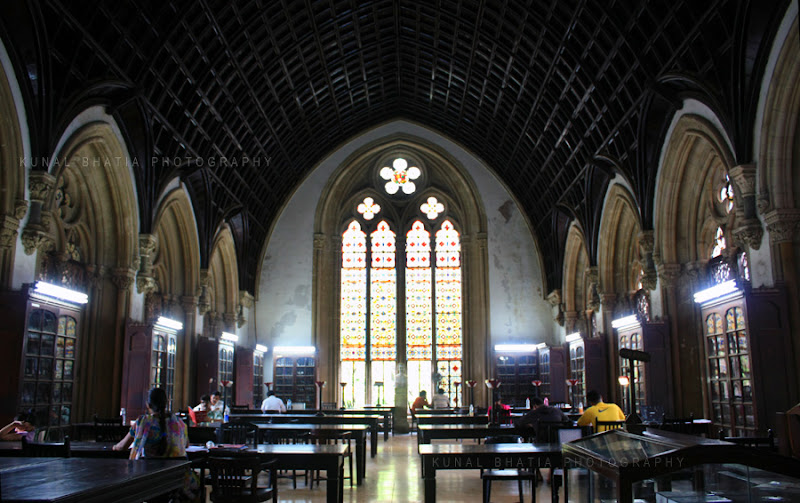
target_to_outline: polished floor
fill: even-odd
[[[377,456],[367,460],[367,474],[362,486],[349,487],[349,480],[345,480],[344,503],[422,502],[424,493],[421,477],[421,465],[417,449],[417,439],[415,434],[408,435],[392,435],[386,443],[381,438]],[[437,473],[437,503],[457,502],[480,502],[482,493],[480,474],[478,470],[442,470]],[[294,490],[290,479],[279,479],[279,501],[297,503],[325,502],[325,481],[311,489],[306,487],[302,478],[298,476],[298,488]],[[517,484],[513,482],[492,484],[491,500],[494,503],[519,502]],[[547,503],[551,500],[551,487],[541,482],[537,488],[536,502]],[[524,488],[524,499],[526,503],[531,501],[530,485],[526,484]],[[571,492],[569,500],[574,500],[574,496]]]

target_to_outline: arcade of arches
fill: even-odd
[[[270,222],[242,218],[241,207],[217,208],[227,181],[196,166],[145,162],[141,152],[154,152],[145,138],[144,149],[128,133],[140,126],[127,110],[88,102],[71,112],[52,147],[43,147],[37,128],[44,127],[32,106],[25,68],[9,55],[18,40],[2,37],[0,66],[0,286],[5,340],[16,341],[3,357],[6,368],[19,369],[13,390],[3,388],[0,413],[5,420],[24,407],[53,425],[112,415],[137,400],[132,349],[138,336],[160,341],[154,324],[161,315],[183,323],[160,342],[152,342],[143,383],[167,385],[174,408],[195,404],[200,394],[232,380],[231,402],[257,408],[265,395],[264,383],[295,402],[315,407],[316,381],[323,381],[320,402],[358,407],[373,402],[405,408],[421,390],[443,388],[454,405],[488,400],[484,379],[499,378],[504,399],[518,402],[538,392],[557,402],[585,402],[585,392],[598,388],[608,400],[631,406],[618,381],[630,362],[618,356],[621,348],[648,352],[653,360],[636,366],[635,397],[643,412],[709,418],[730,433],[753,434],[775,426],[775,415],[800,401],[800,43],[796,8],[787,10],[764,69],[757,111],[744,131],[752,131],[752,157],[743,158],[734,147],[733,128],[719,117],[719,103],[704,102],[699,93],[682,93],[657,148],[654,190],[644,202],[638,185],[641,182],[611,159],[600,159],[592,168],[608,174],[608,181],[586,190],[601,190],[590,216],[559,206],[560,233],[542,236],[517,195],[539,189],[511,186],[493,164],[436,127],[398,117],[340,139],[278,203],[280,210]],[[54,302],[49,309],[31,298],[32,285],[41,280],[87,293],[86,305]],[[700,302],[693,295],[714,285],[732,285],[727,294]],[[255,242],[248,237],[255,226],[266,229],[266,240]],[[558,275],[544,257],[559,249]],[[230,167],[231,179],[238,171],[289,167]],[[519,353],[496,345],[535,345]],[[162,169],[158,185],[145,171]],[[632,314],[632,325],[611,324]],[[234,343],[222,339],[222,332],[239,336]]]

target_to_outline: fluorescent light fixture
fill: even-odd
[[[69,289],[64,287],[41,281],[37,281],[35,287],[34,294],[41,296],[54,298],[78,304],[84,304],[88,303],[88,294]]]
[[[729,280],[704,290],[699,291],[694,294],[694,301],[697,303],[704,303],[730,294],[739,293],[739,291],[736,287],[735,280]]]
[[[273,354],[312,354],[316,353],[316,348],[313,346],[276,346],[273,350]]]
[[[156,322],[156,325],[165,328],[173,330],[178,331],[183,329],[183,323],[179,321],[175,320],[162,316],[160,316]]]
[[[226,332],[222,332],[221,337],[222,340],[232,342],[238,342],[239,338],[237,335],[230,333]]]
[[[541,343],[535,345],[535,346],[537,350],[545,349],[547,346],[547,344],[543,342]]]
[[[531,344],[498,344],[494,346],[495,351],[500,352],[532,352],[537,349],[537,345]]]
[[[263,353],[267,352],[268,348],[265,346],[261,344],[256,344],[255,349],[255,351],[263,354]]]
[[[638,317],[635,315],[630,315],[612,321],[612,327],[617,329],[629,327],[634,325],[638,325],[639,323]]]
[[[576,342],[582,340],[581,334],[579,332],[575,332],[566,336],[566,342],[569,343]]]
[[[629,377],[624,375],[618,377],[618,381],[621,386],[627,386],[630,384]]]

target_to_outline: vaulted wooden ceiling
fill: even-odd
[[[545,0],[480,2],[381,0],[274,1],[270,0],[120,0],[95,3],[66,0],[6,0],[0,3],[1,34],[22,81],[35,155],[50,155],[64,128],[79,111],[93,104],[104,104],[117,117],[137,166],[142,232],[152,231],[155,199],[166,182],[179,173],[191,188],[200,233],[202,262],[207,265],[216,227],[224,220],[232,225],[239,255],[241,288],[253,291],[261,252],[271,222],[296,186],[316,163],[347,139],[388,120],[402,118],[418,122],[456,140],[485,160],[510,188],[531,221],[545,260],[548,288],[560,288],[562,252],[568,224],[577,218],[586,233],[592,263],[596,261],[599,210],[608,181],[617,172],[628,179],[639,202],[643,229],[652,228],[654,177],[660,148],[671,115],[686,96],[698,98],[716,112],[733,142],[738,162],[752,162],[752,125],[764,63],[776,28],[790,0]],[[269,158],[269,163],[233,167],[197,162],[210,157]],[[176,165],[152,158],[189,159]]]

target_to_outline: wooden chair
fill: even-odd
[[[576,440],[583,437],[585,430],[583,427],[576,427],[569,425],[562,425],[562,427],[555,430],[556,434],[556,441],[559,445]],[[563,467],[552,469],[551,486],[551,501],[558,503],[558,498],[559,486],[567,484],[564,480],[564,471]],[[565,503],[567,499],[566,496],[566,488],[565,491]]]
[[[94,425],[95,441],[100,442],[119,442],[126,434],[123,428],[122,417],[120,416],[112,418],[99,418],[95,413],[94,418]]]
[[[256,448],[258,441],[258,427],[252,423],[244,422],[234,422],[230,423],[222,423],[217,431],[217,444],[241,444]]]
[[[353,451],[351,443],[352,439],[352,433],[348,431],[317,430],[309,434],[309,442],[320,445],[341,443],[348,446],[345,454],[349,468],[349,476],[343,476],[342,481],[350,479],[350,487],[353,487]],[[321,476],[320,470],[316,470],[311,473],[311,478],[310,487],[313,488],[315,481],[319,486],[319,482],[327,479]]]
[[[594,430],[596,434],[597,433],[617,429],[624,429],[625,425],[625,420],[613,421],[605,421],[595,420],[595,426]]]
[[[495,481],[517,480],[518,484],[520,503],[524,503],[523,494],[523,480],[530,480],[532,483],[532,502],[535,503],[536,491],[536,481],[537,475],[536,471],[520,469],[503,469],[499,470],[486,470],[481,472],[481,477],[483,485],[483,503],[490,503],[491,483]],[[486,438],[485,444],[518,443],[522,443],[522,437],[515,435],[502,435]]]
[[[22,456],[27,457],[70,457],[70,440],[67,435],[63,443],[39,442],[28,442],[23,436],[22,441]]]
[[[212,454],[208,459],[207,464],[209,469],[212,489],[210,500],[216,503],[241,502],[245,503],[266,501],[271,498],[277,502],[277,489],[274,474],[270,475],[270,487],[258,487],[258,473],[264,469],[268,469],[273,472],[272,466],[275,460],[265,463],[256,455],[230,455],[226,453],[225,457]]]

